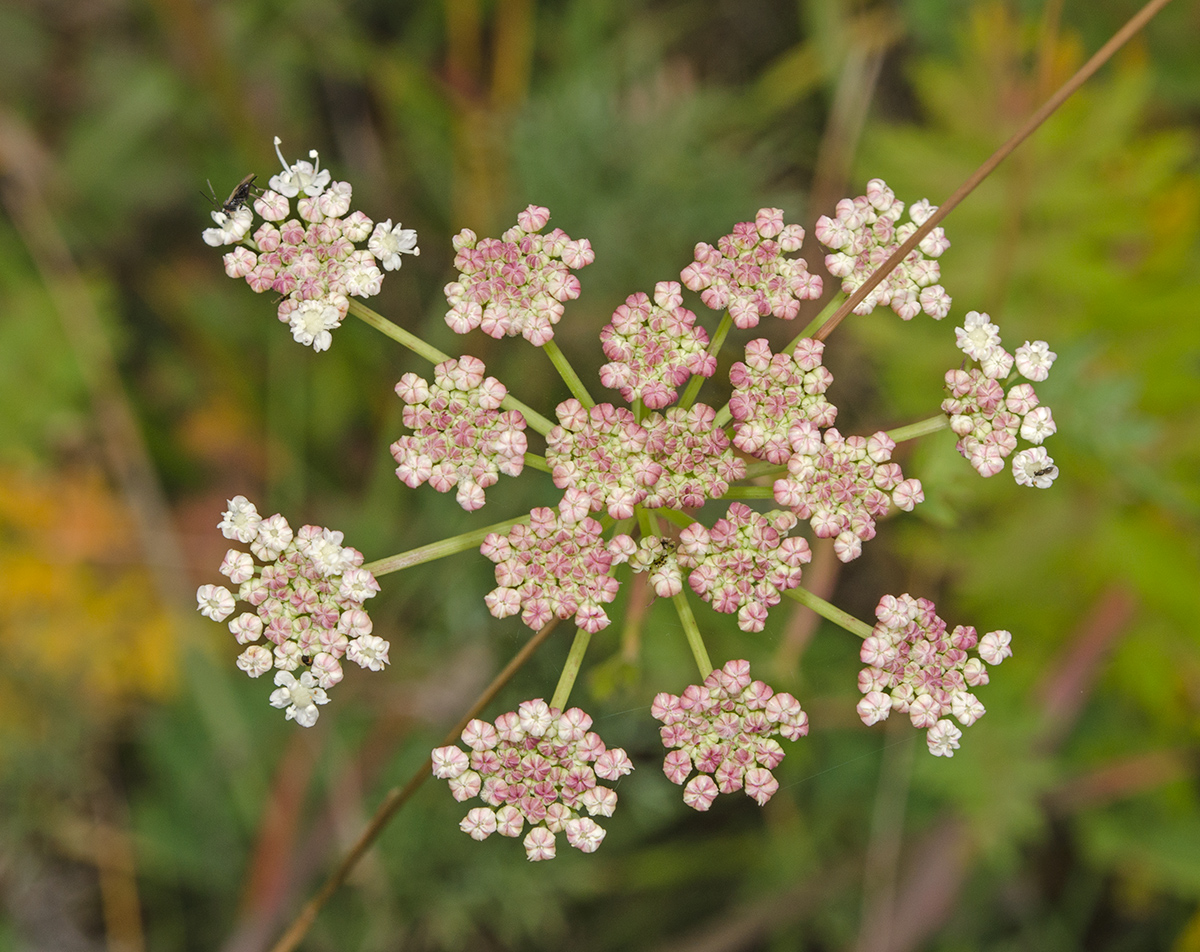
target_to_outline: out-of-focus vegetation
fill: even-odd
[[[236,672],[232,639],[193,613],[195,585],[212,580],[227,543],[214,528],[227,498],[241,492],[293,521],[335,526],[371,560],[554,501],[550,480],[535,472],[489,489],[486,513],[468,516],[448,497],[399,485],[386,446],[402,432],[394,380],[425,365],[352,319],[322,355],[294,344],[268,299],[229,279],[198,234],[208,223],[205,180],[222,196],[249,171],[271,175],[275,134],[293,160],[315,147],[367,214],[418,229],[422,254],[388,277],[373,307],[450,353],[473,352],[525,402],[546,412],[566,393],[545,359],[522,342],[454,338],[442,321],[455,231],[497,235],[531,201],[597,250],[557,338],[583,374],[604,362],[595,335],[628,294],[676,276],[698,240],[712,241],[767,204],[806,226],[879,175],[906,201],[943,198],[1132,13],[1132,4],[656,0],[360,0],[356,3],[16,0],[0,9],[0,584],[0,949],[259,949],[271,940],[395,782],[402,781],[526,635],[516,618],[497,623],[483,608],[492,566],[469,554],[386,578],[371,615],[393,649],[385,675],[352,672],[309,732],[266,705],[267,687]],[[863,619],[883,592],[926,594],[949,622],[1013,630],[1015,653],[980,696],[989,709],[952,760],[932,759],[906,723],[868,731],[855,718],[857,641],[782,607],[757,637],[702,618],[714,660],[740,656],[809,709],[814,729],[777,771],[784,789],[763,809],[734,796],[695,816],[663,777],[650,697],[695,679],[676,620],[658,604],[643,622],[640,661],[623,660],[621,622],[595,638],[574,698],[637,763],[600,852],[529,865],[513,841],[473,842],[456,830],[462,808],[431,783],[400,814],[306,939],[305,949],[1200,949],[1200,634],[1200,479],[1200,5],[1178,0],[947,220],[943,281],[956,300],[950,322],[901,322],[889,311],[844,323],[827,349],[844,432],[899,425],[936,413],[944,370],[960,361],[949,325],[974,308],[998,320],[1008,348],[1044,337],[1060,358],[1039,394],[1059,421],[1050,449],[1063,474],[1048,493],[977,477],[942,432],[904,459],[928,496],[916,513],[887,524],[859,562],[805,573]],[[490,715],[551,690],[568,643],[561,632],[514,681]]]

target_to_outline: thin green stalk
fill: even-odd
[[[707,677],[712,671],[713,667],[702,639],[696,620],[684,593],[680,591],[672,600],[694,658],[697,664],[702,679]]]
[[[542,349],[547,355],[575,398],[579,400],[586,409],[595,406],[595,402],[588,392],[582,381],[553,339],[542,345]]]
[[[821,616],[860,638],[865,639],[871,635],[873,628],[846,612],[807,590],[802,588],[794,588],[783,592],[790,598],[808,607]]]
[[[756,500],[773,498],[773,487],[748,485],[750,486],[731,486],[720,498],[724,500]]]
[[[943,413],[928,419],[887,431],[887,436],[897,443],[917,438],[937,432],[949,426],[949,417]]]
[[[551,473],[552,469],[543,457],[537,454],[527,452],[524,457],[525,466],[529,468],[547,473]]]
[[[505,533],[515,525],[528,522],[531,517],[527,515],[522,517],[469,532],[366,564],[363,567],[377,577],[478,547],[490,532]]]
[[[550,702],[550,706],[559,710],[565,710],[566,703],[581,668],[582,662],[591,637],[591,632],[582,628],[578,628],[559,680],[552,698]]]
[[[718,354],[725,340],[733,326],[731,315],[726,310],[707,348],[707,353],[714,356]],[[699,375],[692,375],[677,405],[685,411],[691,407],[703,383],[706,378]],[[724,426],[720,422],[718,426]]]
[[[421,357],[436,365],[452,358],[445,354],[356,300],[350,300],[349,312],[369,325]]]

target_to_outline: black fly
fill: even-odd
[[[1055,468],[1054,466],[1049,466],[1034,472],[1033,475],[1034,478],[1039,478],[1047,475],[1051,473]]]
[[[257,173],[250,173],[235,187],[223,204],[220,205],[220,211],[227,215],[231,215],[246,204],[249,200]],[[215,206],[218,201],[210,180],[209,188],[212,195],[211,200]]]

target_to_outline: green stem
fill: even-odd
[[[356,300],[350,300],[349,312],[388,337],[394,340],[414,353],[436,365],[450,359],[450,356],[429,345],[411,333]]]
[[[573,396],[581,402],[586,409],[595,406],[595,402],[588,392],[582,381],[552,338],[541,346],[568,387]]]
[[[551,473],[552,469],[543,456],[527,452],[524,457],[525,466],[529,468],[547,473]]]
[[[377,577],[478,547],[490,532],[505,533],[515,525],[528,522],[531,517],[527,515],[522,517],[469,532],[389,557],[365,564],[363,567]]]
[[[871,635],[873,628],[853,616],[805,589],[801,588],[794,588],[783,592],[786,596],[808,607],[821,616],[860,638],[865,639]]]
[[[684,592],[679,592],[672,600],[685,633],[689,645],[700,672],[701,678],[705,678],[712,672],[713,668],[704,644],[696,621]]]
[[[707,353],[714,356],[718,354],[725,340],[733,326],[731,315],[726,310],[707,348]],[[684,410],[690,409],[703,383],[706,378],[699,375],[692,375],[677,405]],[[717,426],[724,426],[722,422]]]
[[[380,332],[399,343],[417,355],[426,359],[435,365],[450,359],[450,356],[427,344],[419,338],[357,301],[351,299],[349,312]],[[521,413],[530,427],[545,437],[556,424],[518,400],[509,393],[501,403],[501,407],[507,410],[515,410]]]
[[[578,627],[562,672],[553,696],[550,702],[550,706],[561,711],[565,709],[565,705],[581,668],[582,662],[591,637],[591,632]]]
[[[720,498],[724,500],[747,500],[774,499],[773,488],[765,486],[732,486]]]
[[[887,436],[897,443],[928,435],[949,427],[949,417],[944,413],[919,422],[887,431]]]
[[[764,477],[777,478],[781,478],[787,475],[787,466],[763,461],[747,465],[745,479],[754,479]]]
[[[845,299],[847,295],[843,292],[839,291],[827,304],[815,318],[785,347],[783,352],[789,353],[793,351],[800,340],[813,337],[816,332],[825,322],[831,314]]]

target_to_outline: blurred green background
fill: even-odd
[[[339,529],[371,560],[509,517],[558,498],[542,473],[500,483],[473,517],[427,486],[411,492],[396,480],[387,446],[402,433],[395,380],[429,367],[352,318],[322,355],[294,344],[269,299],[224,276],[218,253],[202,244],[207,179],[222,196],[249,171],[272,175],[274,134],[293,161],[315,147],[364,212],[418,229],[422,254],[388,277],[372,307],[452,354],[474,352],[527,403],[549,414],[566,392],[544,357],[523,342],[453,337],[442,321],[455,231],[497,236],[532,201],[597,251],[557,338],[585,379],[604,361],[595,335],[625,296],[676,276],[693,249],[771,204],[805,227],[879,175],[906,201],[943,199],[1136,9],[1128,1],[1042,2],[742,0],[241,0],[8,0],[0,12],[0,585],[0,950],[265,949],[394,784],[404,780],[529,632],[484,611],[492,565],[471,553],[386,578],[371,615],[393,649],[386,674],[352,671],[309,732],[266,705],[270,686],[242,677],[226,630],[195,615],[194,588],[216,576],[227,543],[215,529],[227,498],[242,492],[268,512]],[[844,568],[820,551],[805,582],[865,620],[883,592],[931,596],[948,622],[1012,630],[1016,654],[980,693],[989,711],[952,760],[933,759],[906,723],[866,730],[855,717],[857,640],[786,603],[754,637],[700,615],[714,661],[746,656],[759,676],[799,696],[814,725],[777,772],[782,791],[762,810],[745,797],[720,797],[709,815],[694,814],[664,778],[650,698],[696,679],[676,621],[661,605],[596,637],[573,697],[636,762],[600,852],[530,865],[512,840],[471,841],[456,829],[463,809],[438,782],[419,791],[318,920],[303,949],[1200,950],[1200,633],[1200,479],[1200,3],[1177,0],[948,219],[942,281],[956,300],[950,321],[901,323],[890,311],[845,322],[827,347],[843,433],[895,426],[936,413],[944,370],[959,363],[950,326],[971,308],[991,313],[1009,347],[1046,338],[1060,359],[1039,393],[1059,423],[1049,447],[1062,475],[1046,493],[976,476],[942,432],[903,457],[928,497],[916,513],[886,524],[862,559]],[[570,641],[564,628],[511,684],[488,715],[551,692]],[[735,334],[722,357],[726,367],[748,336]],[[799,327],[761,327],[781,343]]]

